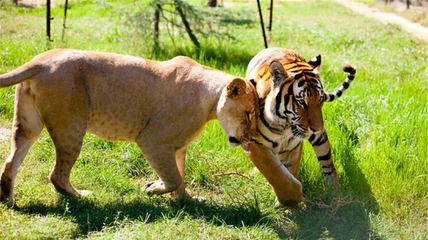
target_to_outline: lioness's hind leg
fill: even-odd
[[[21,85],[17,87],[15,98],[15,106],[13,124],[11,143],[11,149],[9,157],[5,161],[1,170],[0,187],[0,202],[8,202],[12,204],[14,200],[14,196],[13,191],[15,180],[19,166],[26,155],[31,146],[37,138],[43,128],[43,124],[36,109],[35,108],[31,97],[25,89]]]
[[[85,132],[83,123],[82,125],[76,122],[72,125],[64,128],[54,129],[48,127],[49,132],[53,140],[55,146],[56,154],[56,160],[54,168],[51,172],[49,177],[55,188],[59,192],[63,194],[68,194],[73,196],[78,197],[82,195],[86,195],[89,191],[79,191],[71,184],[70,179],[70,172],[78,157],[79,156]]]

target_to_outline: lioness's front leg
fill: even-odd
[[[139,144],[143,152],[145,157],[148,161],[150,165],[155,171],[158,175],[160,179],[159,181],[152,182],[145,185],[145,189],[150,193],[157,194],[159,195],[172,192],[177,191],[178,198],[186,198],[187,196],[185,189],[184,181],[180,173],[176,160],[176,149],[169,147],[149,147]]]

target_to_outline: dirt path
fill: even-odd
[[[0,126],[0,142],[2,142],[6,141],[10,139],[11,134],[10,130],[6,128],[1,128]]]
[[[27,8],[36,8],[44,6],[46,6],[46,1],[44,0],[18,0],[18,5]],[[56,2],[55,0],[51,0],[51,7],[53,7],[57,6]]]
[[[414,23],[404,18],[391,13],[382,12],[374,8],[369,7],[364,4],[355,2],[348,0],[337,0],[335,1],[350,9],[365,16],[369,17],[374,18],[386,24],[390,23],[391,24],[395,24],[399,26],[403,30],[409,33],[416,38],[428,43],[428,28],[425,27],[417,23]]]

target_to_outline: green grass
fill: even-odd
[[[228,147],[224,133],[216,122],[210,122],[198,141],[193,144],[188,152],[186,170],[186,181],[192,193],[208,197],[208,203],[177,202],[168,196],[148,196],[140,189],[144,183],[157,178],[135,144],[124,142],[106,142],[92,135],[86,136],[82,152],[72,172],[72,181],[78,188],[93,190],[93,195],[79,200],[66,198],[57,194],[46,178],[55,160],[54,145],[45,131],[36,142],[20,168],[15,189],[18,208],[12,209],[0,204],[0,238],[13,239],[57,238],[126,239],[130,238],[149,239],[177,238],[184,239],[399,239],[427,239],[428,184],[428,115],[428,64],[428,46],[415,40],[392,25],[385,25],[358,15],[330,1],[280,1],[275,9],[272,35],[270,46],[288,47],[298,51],[308,59],[321,53],[323,60],[321,71],[327,90],[333,90],[346,76],[341,70],[342,64],[351,63],[358,68],[356,80],[340,100],[324,105],[324,117],[341,183],[340,193],[336,196],[327,189],[312,148],[306,144],[299,177],[303,184],[307,205],[287,210],[273,209],[274,194],[264,177],[256,171],[241,149]],[[247,62],[264,47],[257,19],[256,5],[246,1],[236,1],[232,11],[241,11],[255,20],[249,25],[235,25],[229,31],[234,33],[236,40],[220,39],[214,37],[200,38],[202,49],[196,50],[184,34],[171,43],[164,30],[161,39],[161,51],[154,56],[148,41],[126,19],[136,8],[131,1],[112,1],[71,1],[65,42],[61,41],[62,9],[54,8],[53,42],[46,42],[44,9],[22,10],[0,0],[0,73],[7,72],[26,62],[37,54],[54,47],[65,47],[116,52],[158,59],[167,59],[179,54],[187,55],[204,64],[244,77]],[[0,125],[10,128],[13,109],[13,88],[0,89]],[[0,158],[6,159],[10,145],[7,141],[0,144]],[[263,8],[267,8],[267,2],[262,0]]]

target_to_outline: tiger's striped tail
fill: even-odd
[[[345,90],[349,87],[355,76],[356,70],[355,68],[350,65],[345,65],[347,66],[344,66],[343,70],[348,73],[348,77],[347,78],[342,84],[339,88],[338,88],[332,93],[324,93],[325,100],[326,102],[330,102],[341,96]]]

